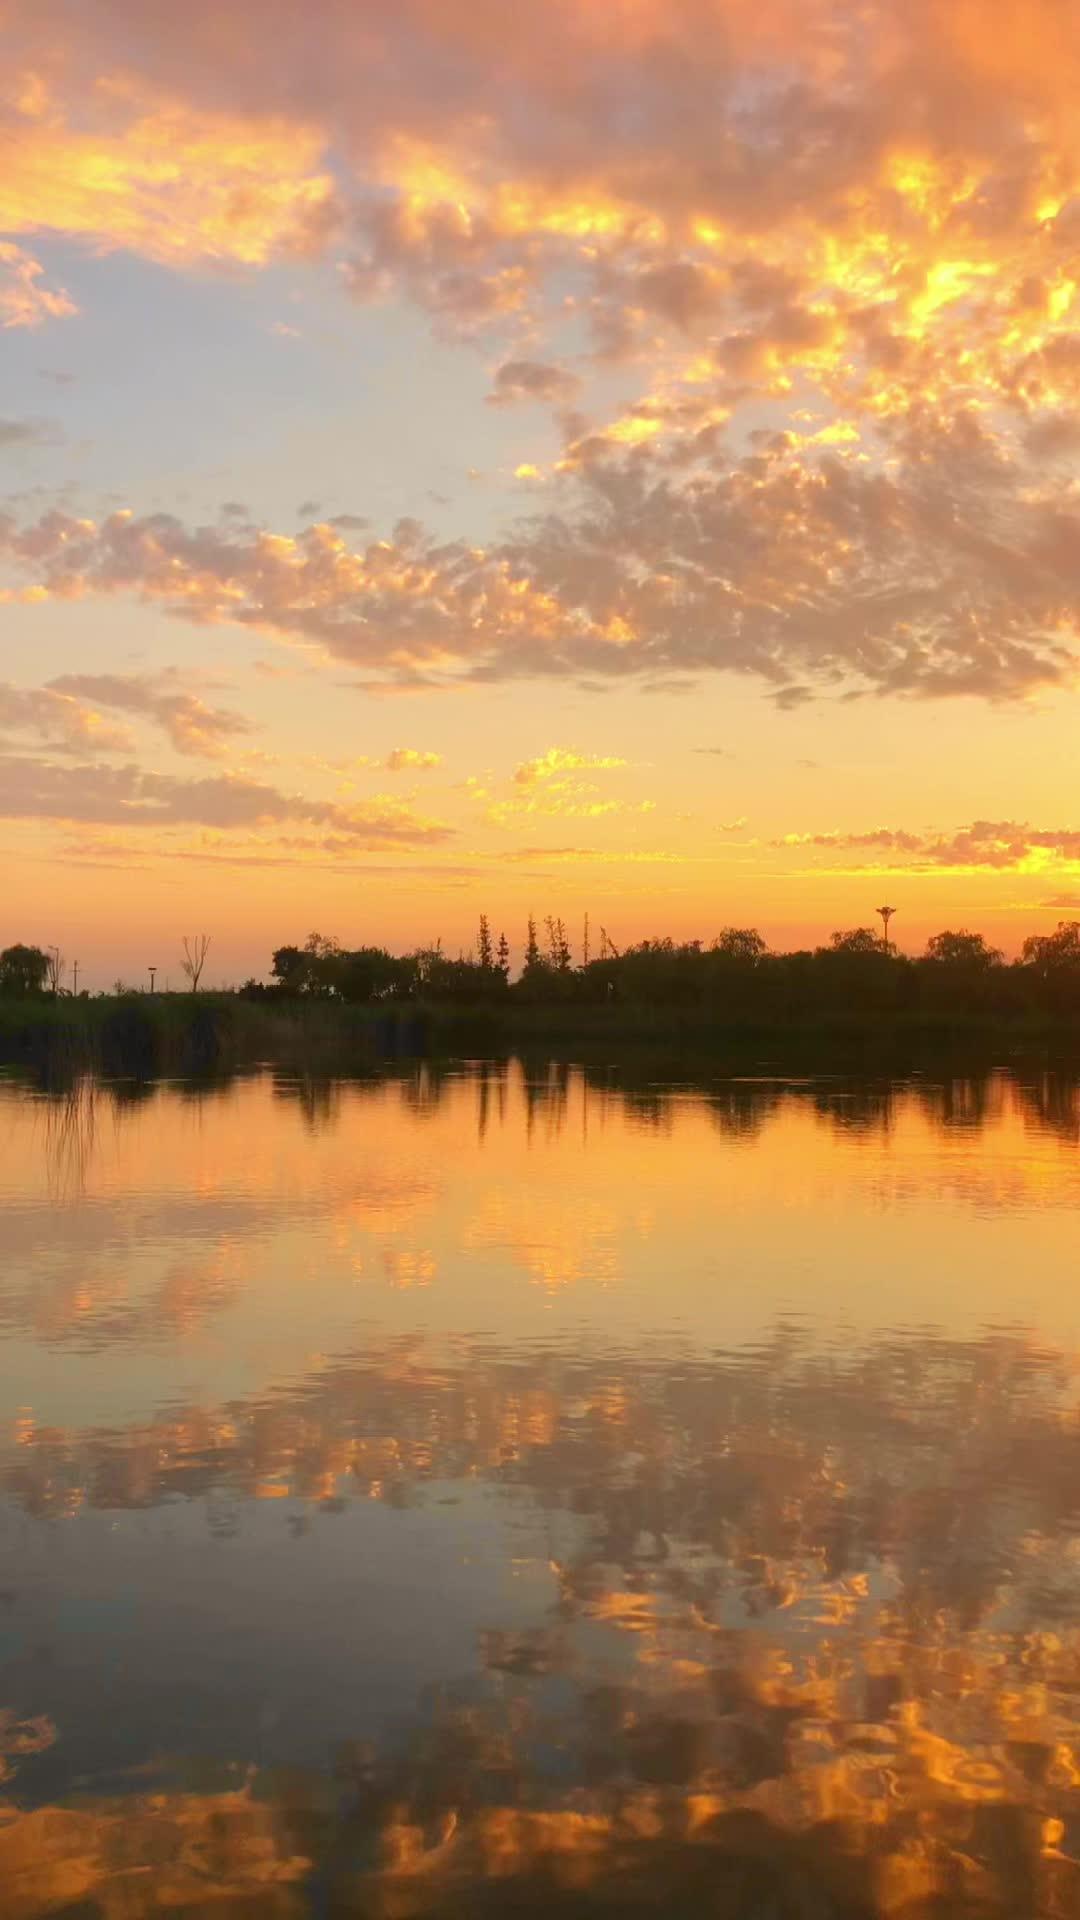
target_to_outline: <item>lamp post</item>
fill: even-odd
[[[155,977],[157,969],[157,965],[148,965],[148,970],[150,981],[150,992],[152,996],[155,989]]]
[[[890,953],[889,923],[896,910],[894,906],[884,905],[874,909],[883,922],[883,948],[886,953]]]

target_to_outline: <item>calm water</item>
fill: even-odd
[[[1068,1080],[869,1084],[838,1080],[630,1086],[628,1075],[509,1064],[326,1086],[261,1074],[210,1091],[161,1085],[137,1099],[104,1089],[63,1101],[0,1086],[0,1912],[23,1916],[332,1916],[705,1914],[754,1920],[1080,1915],[1080,1094]]]

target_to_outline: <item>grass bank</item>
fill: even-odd
[[[311,1071],[330,1072],[369,1063],[403,1052],[422,1052],[428,1043],[428,1018],[415,1008],[381,1009],[320,1003],[262,1006],[234,994],[126,995],[113,998],[0,1000],[0,1062],[32,1071],[48,1082],[58,1082],[90,1071],[107,1078],[147,1079],[224,1072],[264,1060]]]
[[[236,994],[139,995],[94,999],[0,1000],[0,1062],[30,1070],[53,1084],[87,1071],[109,1078],[144,1079],[223,1072],[262,1061],[317,1074],[356,1071],[390,1058],[556,1049],[595,1062],[624,1051],[661,1053],[673,1062],[707,1062],[716,1071],[828,1069],[857,1071],[981,1067],[1047,1059],[1080,1060],[1080,1021],[1027,1014],[1010,1020],[860,1010],[772,1022],[719,1019],[694,1009],[504,1003],[431,1005],[408,1002],[352,1006],[326,1000],[254,1002]]]
[[[623,1052],[663,1054],[673,1062],[707,1063],[713,1071],[832,1071],[979,1070],[1000,1065],[1080,1062],[1080,1020],[1027,1014],[1006,1020],[977,1015],[938,1017],[912,1012],[881,1013],[861,1009],[777,1020],[725,1019],[695,1009],[598,1006],[511,1005],[504,1008],[432,1008],[428,1021],[432,1044],[442,1053],[526,1051],[549,1047],[591,1062]]]

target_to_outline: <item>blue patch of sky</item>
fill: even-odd
[[[0,418],[46,417],[60,429],[61,443],[26,449],[13,483],[75,488],[85,511],[100,512],[122,500],[136,511],[165,510],[205,520],[227,499],[244,502],[260,522],[291,529],[299,501],[315,497],[326,511],[365,514],[380,532],[406,513],[424,519],[441,534],[488,538],[515,498],[510,478],[532,434],[515,410],[486,407],[491,361],[487,351],[436,339],[424,314],[399,304],[366,306],[350,299],[333,268],[264,269],[257,274],[179,274],[120,254],[98,259],[70,246],[40,247],[51,282],[66,285],[81,309],[77,317],[9,335],[0,376]],[[478,470],[486,484],[478,490],[469,469]],[[72,375],[62,383],[41,374]]]

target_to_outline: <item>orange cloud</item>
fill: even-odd
[[[334,183],[320,164],[324,135],[282,116],[208,112],[122,76],[98,71],[88,95],[75,104],[38,86],[27,87],[7,115],[4,168],[0,171],[0,233],[19,235],[52,231],[84,239],[99,249],[125,248],[174,267],[215,259],[257,267],[280,253],[307,251],[324,242],[335,221]],[[44,312],[73,312],[64,295],[49,295],[33,285],[41,270],[24,256],[13,261],[25,298],[28,276],[31,302]],[[10,255],[18,248],[0,248],[0,264]]]
[[[1068,0],[1037,0],[1032,19],[991,31],[976,0],[943,7],[926,0],[687,0],[679,7],[556,0],[498,23],[472,0],[376,0],[364,7],[326,0],[316,41],[288,6],[220,8],[117,0],[103,29],[45,0],[15,24],[1,114],[0,321],[21,326],[72,308],[20,242],[59,233],[102,251],[123,247],[179,270],[213,262],[251,267],[340,249],[343,284],[357,296],[416,300],[442,331],[492,334],[493,403],[537,401],[556,411],[563,457],[514,460],[524,480],[544,472],[551,514],[486,543],[437,541],[410,522],[359,548],[347,516],[295,536],[241,526],[193,532],[159,514],[0,529],[0,544],[34,596],[133,593],[194,619],[273,631],[402,687],[537,675],[658,679],[722,668],[763,679],[788,706],[819,688],[1014,698],[1073,675],[1078,517],[1067,479],[1077,451],[1080,147],[1067,106],[1080,55]],[[596,377],[612,365],[630,389],[616,398]]]
[[[978,820],[950,833],[881,828],[850,832],[789,833],[773,843],[775,847],[865,853],[868,863],[855,871],[885,871],[918,873],[995,872],[1045,873],[1080,870],[1080,828],[1035,828],[1023,822]],[[834,873],[836,868],[807,870]]]
[[[52,289],[41,280],[45,270],[39,262],[19,246],[0,238],[0,329],[37,327],[49,319],[68,317],[76,313],[77,308],[63,289]]]

